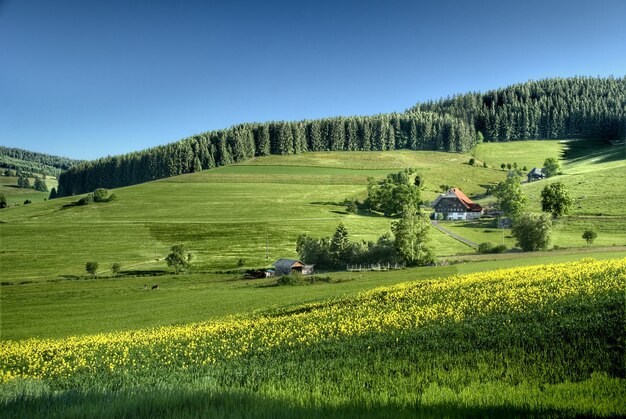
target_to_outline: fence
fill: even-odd
[[[364,271],[380,271],[393,270],[404,269],[406,265],[397,263],[391,264],[392,263],[382,264],[379,263],[375,264],[364,264],[346,265],[347,271],[355,272]]]

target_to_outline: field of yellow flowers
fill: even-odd
[[[362,293],[356,297],[302,306],[251,317],[233,317],[217,322],[50,340],[0,341],[0,398],[3,414],[16,417],[42,413],[61,416],[250,416],[341,416],[356,413],[365,416],[432,414],[489,414],[626,415],[626,259],[598,261],[587,259],[578,262],[508,269],[403,284]]]

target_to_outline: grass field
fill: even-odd
[[[397,151],[384,153],[311,153],[299,156],[274,156],[256,159],[246,163],[115,190],[118,200],[105,204],[96,204],[84,207],[62,208],[77,198],[66,198],[3,210],[0,215],[2,248],[0,259],[7,280],[49,279],[65,275],[82,275],[86,261],[97,260],[103,270],[118,262],[127,268],[164,270],[164,263],[154,261],[164,257],[172,244],[184,242],[194,254],[194,263],[198,270],[235,269],[242,257],[250,267],[262,267],[281,257],[295,257],[295,240],[299,234],[330,235],[341,221],[346,225],[354,240],[374,240],[388,230],[392,220],[367,214],[346,214],[343,200],[364,196],[368,177],[381,177],[409,166],[416,167],[426,175],[426,197],[433,197],[440,183],[454,183],[456,179],[466,179],[468,193],[480,193],[484,189],[468,179],[479,180],[483,185],[499,181],[504,176],[501,171],[472,167],[465,164],[467,156],[447,153]],[[440,256],[472,251],[468,247],[436,231],[433,235],[433,247]],[[338,168],[342,161],[347,168]],[[269,258],[265,258],[267,243]],[[373,169],[367,167],[375,161]]]
[[[0,193],[4,194],[9,205],[14,205],[23,204],[27,199],[34,203],[34,202],[43,201],[48,198],[50,192],[40,192],[33,189],[25,189],[17,187],[17,177],[9,176],[0,176]],[[55,178],[48,176],[45,180],[48,190],[58,187],[58,183]],[[29,178],[30,185],[34,185],[34,178]]]
[[[413,268],[395,271],[367,272],[337,272],[328,274],[335,283],[295,287],[275,287],[275,279],[246,280],[239,274],[214,274],[164,275],[152,277],[130,277],[58,280],[9,285],[0,287],[1,339],[53,338],[181,324],[221,318],[228,315],[239,315],[270,311],[277,308],[355,295],[365,290],[406,281],[492,270],[504,267],[520,266],[541,263],[573,261],[585,257],[602,259],[626,256],[626,247],[612,248],[579,249],[530,255],[522,253],[498,255],[463,256],[469,263],[461,263],[444,266]],[[159,291],[144,291],[144,284],[150,287],[156,283],[160,285]]]
[[[80,207],[68,206],[76,197],[10,207],[0,212],[0,353],[0,416],[114,417],[251,417],[359,417],[580,415],[613,416],[626,415],[624,357],[626,316],[623,303],[626,264],[626,252],[625,160],[622,150],[599,143],[546,141],[479,145],[473,153],[490,168],[468,166],[471,155],[429,152],[315,153],[257,158],[241,164],[115,190],[117,201]],[[373,240],[389,229],[391,219],[365,213],[347,214],[342,201],[364,197],[368,177],[381,177],[408,167],[417,167],[426,180],[423,199],[433,200],[442,184],[460,187],[470,196],[482,195],[486,187],[505,178],[499,161],[537,167],[550,156],[560,156],[564,174],[556,177],[569,187],[576,199],[575,213],[555,223],[552,245],[563,249],[544,252],[477,255],[473,249],[435,230],[431,244],[443,265],[384,272],[330,272],[330,283],[277,287],[274,279],[246,280],[240,274],[217,272],[234,269],[242,257],[246,267],[263,267],[280,257],[294,257],[297,234],[331,235],[339,222],[345,223],[353,240]],[[484,221],[477,223],[446,222],[444,226],[475,242],[501,243],[503,232]],[[170,275],[163,259],[171,245],[184,242],[194,255],[194,272],[187,275]],[[553,179],[523,185],[531,210],[538,210],[540,190]],[[91,259],[100,263],[99,278],[85,278],[83,266]],[[597,241],[588,249],[580,236],[585,228],[598,231]],[[122,263],[122,275],[111,278],[109,269],[114,262]],[[527,267],[527,265],[572,261],[573,265]],[[515,243],[506,229],[503,241],[511,248]],[[157,282],[159,291],[143,290]],[[519,267],[508,271],[493,271],[505,267]]]
[[[0,214],[1,263],[7,280],[35,280],[82,275],[86,261],[97,260],[104,272],[114,263],[121,263],[125,269],[162,270],[166,267],[162,260],[171,245],[183,242],[193,251],[195,268],[201,271],[235,269],[240,258],[244,259],[247,267],[262,267],[281,257],[295,257],[295,239],[301,233],[330,236],[340,221],[346,224],[353,240],[373,240],[388,230],[392,220],[367,214],[348,214],[341,203],[346,199],[363,198],[368,177],[380,177],[406,167],[416,167],[425,177],[424,200],[435,198],[441,184],[460,186],[469,196],[484,194],[484,187],[502,180],[507,173],[498,169],[468,166],[469,155],[450,153],[396,151],[392,152],[343,152],[309,153],[293,156],[271,156],[254,159],[246,163],[115,190],[119,200],[109,203],[63,209],[75,198],[67,198],[6,209]],[[619,147],[608,147],[596,142],[539,141],[535,142],[487,143],[478,146],[474,153],[489,161],[497,156],[526,165],[535,165],[532,160],[561,153],[564,174],[555,178],[566,183],[575,199],[574,215],[556,227],[552,244],[562,247],[583,246],[582,230],[590,226],[599,232],[596,246],[626,245],[626,230],[623,186],[626,182],[626,171]],[[471,248],[437,231],[432,231],[433,247],[438,257],[473,252]],[[483,241],[502,242],[501,231],[472,225],[452,224],[451,229],[478,243]],[[539,192],[549,180],[524,185],[532,210],[539,210]],[[514,246],[514,240],[505,237],[505,245]]]
[[[626,340],[626,315],[623,296],[626,291],[626,259],[596,260],[588,259],[567,264],[533,266],[404,283],[334,300],[211,322],[53,340],[0,341],[0,357],[2,415],[8,417],[56,416],[71,417],[358,417],[547,416],[622,416],[626,414],[626,383],[624,379],[624,344]]]

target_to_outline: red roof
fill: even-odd
[[[451,190],[460,200],[466,207],[470,209],[470,211],[481,211],[482,207],[478,204],[475,203],[463,193],[460,189],[456,188],[452,188]]]

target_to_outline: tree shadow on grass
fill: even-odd
[[[573,141],[567,142],[561,157],[569,163],[582,163],[588,161],[598,164],[626,159],[626,149],[620,145],[612,145],[609,141],[603,140],[584,140],[579,141]]]

